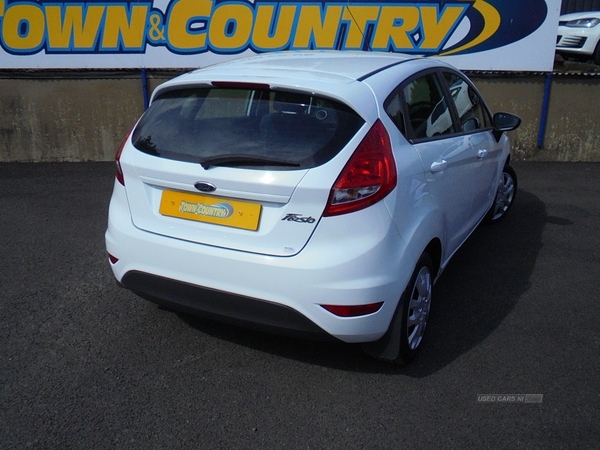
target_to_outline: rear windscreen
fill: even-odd
[[[201,163],[206,167],[213,165],[226,165],[238,167],[279,169],[310,168],[323,164],[336,155],[356,133],[365,121],[348,107],[336,101],[306,94],[258,89],[204,87],[200,88],[171,91],[157,97],[140,121],[132,136],[133,145],[140,151],[164,158]]]

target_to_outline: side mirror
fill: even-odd
[[[512,114],[503,112],[499,112],[493,115],[493,119],[494,135],[497,141],[499,140],[503,132],[512,131],[516,129],[520,126],[521,122],[521,118],[519,116]]]
[[[521,122],[521,118],[513,114],[501,112],[494,114],[493,123],[494,129],[503,132],[516,130],[520,126]]]

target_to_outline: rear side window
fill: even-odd
[[[137,150],[163,158],[202,163],[250,168],[295,169],[311,168],[325,163],[335,156],[357,132],[365,121],[348,107],[336,101],[303,93],[272,91],[267,89],[223,88],[199,88],[170,91],[156,98],[137,126],[132,136],[132,141]]]

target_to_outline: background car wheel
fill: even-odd
[[[424,253],[419,260],[412,276],[409,284],[402,297],[402,311],[399,355],[393,362],[397,364],[407,364],[413,360],[419,351],[427,325],[431,306],[433,283],[433,266],[431,258],[428,254]]]
[[[516,173],[512,167],[508,165],[505,165],[502,175],[502,179],[497,191],[495,200],[485,217],[483,222],[490,223],[494,223],[499,221],[507,214],[515,200],[517,189],[517,178]]]
[[[597,45],[593,54],[593,60],[596,65],[600,65],[600,40]]]

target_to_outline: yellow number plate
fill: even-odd
[[[165,190],[162,195],[159,211],[162,215],[215,224],[254,231],[258,229],[261,210],[260,204],[189,193]]]

